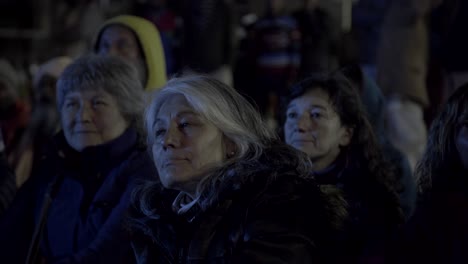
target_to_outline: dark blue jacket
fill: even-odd
[[[118,138],[103,145],[87,148],[80,153],[71,149],[66,142],[63,134],[59,134],[37,170],[32,178],[21,188],[12,206],[0,223],[0,232],[4,234],[0,240],[0,259],[10,261],[4,263],[19,263],[23,262],[32,237],[32,233],[39,220],[44,198],[53,180],[62,177],[47,214],[48,216],[40,243],[40,256],[48,260],[48,263],[122,263],[131,254],[127,236],[122,226],[135,181],[140,178],[156,176],[155,167],[144,147],[138,143],[138,135],[134,130],[129,129]]]

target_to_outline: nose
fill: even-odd
[[[180,146],[181,144],[181,133],[177,128],[175,125],[171,125],[167,130],[163,137],[161,142],[163,147],[165,150],[169,148],[176,148]]]
[[[309,117],[308,114],[304,113],[303,115],[302,113],[298,119],[297,123],[296,130],[300,132],[304,132],[308,131],[312,129],[312,122]]]
[[[107,56],[108,55],[115,56],[120,56],[121,54],[121,53],[117,45],[113,44],[112,44],[110,45],[109,45],[106,51]]]
[[[81,122],[90,122],[92,119],[92,111],[91,107],[85,104],[82,104],[77,112],[77,120]]]

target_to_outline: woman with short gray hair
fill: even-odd
[[[60,113],[67,95],[71,92],[82,91],[95,90],[99,89],[106,92],[114,98],[117,104],[119,110],[128,123],[140,129],[142,128],[142,116],[145,106],[144,92],[142,84],[138,79],[138,74],[135,68],[116,57],[109,57],[93,55],[89,55],[84,58],[78,59],[63,72],[57,83],[57,106]]]
[[[145,181],[134,194],[131,217],[129,221],[134,252],[138,263],[188,263],[194,260],[198,262],[261,263],[283,262],[294,263],[313,263],[322,257],[321,253],[324,248],[323,240],[331,233],[341,211],[330,205],[330,199],[326,198],[309,176],[310,166],[306,156],[280,142],[275,135],[265,128],[258,112],[239,94],[232,88],[210,77],[196,75],[172,79],[154,98],[146,113],[146,127],[148,134],[148,141],[159,176]]]
[[[25,252],[28,252],[26,263],[44,262],[53,263],[125,263],[130,244],[126,234],[122,228],[122,222],[129,203],[134,184],[137,179],[156,174],[155,168],[145,148],[141,127],[144,102],[144,92],[135,70],[119,58],[92,55],[79,58],[65,69],[57,83],[57,105],[60,115],[62,131],[57,135],[37,169],[22,189],[5,221],[0,226],[8,229],[3,237],[12,237],[22,233],[24,236],[15,240],[23,245],[12,245],[10,241],[1,241],[0,255],[14,263],[24,262]],[[33,234],[18,230],[34,230]]]

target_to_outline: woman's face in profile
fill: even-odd
[[[113,96],[101,89],[95,90],[74,91],[70,92],[66,95],[60,112],[62,125],[65,137],[69,145],[75,150],[80,152],[86,147],[104,144],[122,135],[128,126],[128,123],[122,115],[118,107],[117,102]]]
[[[455,140],[455,144],[461,161],[463,166],[464,166],[465,170],[468,170],[468,120],[466,120],[468,116],[468,114],[465,114],[465,115],[465,120],[461,120],[461,124],[459,126]]]
[[[340,152],[340,146],[345,146],[349,144],[351,136],[350,132],[342,125],[339,117],[331,104],[330,99],[327,93],[321,89],[317,88],[309,91],[303,95],[291,101],[288,106],[286,114],[286,121],[284,127],[286,143],[308,154],[312,161],[326,163],[322,166],[327,166],[334,161]]]
[[[224,159],[225,155],[222,132],[216,127],[198,114],[188,102],[184,96],[180,95],[173,95],[163,103],[156,116],[155,122],[153,126],[154,135],[148,135],[154,137],[154,142],[152,146],[153,157],[162,183],[166,188],[176,189],[187,192],[193,192],[193,186],[203,177],[203,173],[214,166],[219,165]]]

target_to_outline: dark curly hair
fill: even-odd
[[[366,174],[394,194],[394,199],[398,200],[397,196],[400,186],[395,173],[395,168],[385,160],[381,148],[375,135],[359,96],[357,90],[347,78],[340,71],[330,74],[314,74],[291,87],[289,96],[282,98],[282,110],[281,123],[284,124],[286,119],[286,110],[289,103],[293,100],[305,94],[309,91],[317,89],[321,89],[327,93],[330,99],[330,103],[338,115],[342,124],[353,129],[353,134],[349,145],[341,149],[341,151],[346,151],[352,162],[362,169]]]
[[[435,192],[446,189],[452,186],[455,186],[461,182],[459,170],[463,168],[455,143],[455,136],[460,127],[465,124],[468,117],[468,84],[465,84],[456,90],[447,101],[443,109],[432,123],[429,133],[427,147],[423,156],[417,166],[416,172],[419,188],[419,198],[421,202],[428,198]]]

